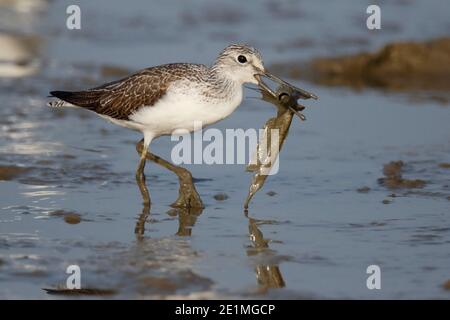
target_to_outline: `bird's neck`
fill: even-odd
[[[221,81],[228,81],[235,82],[231,74],[228,73],[226,68],[222,65],[221,64],[216,62],[209,70],[210,71],[210,75],[211,77]]]
[[[208,83],[215,88],[215,92],[220,95],[225,96],[231,96],[237,93],[242,92],[242,88],[243,84],[236,80],[231,76],[227,74],[226,70],[219,65],[221,64],[214,64],[209,70],[209,79]]]

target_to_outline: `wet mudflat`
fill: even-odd
[[[44,106],[50,89],[80,89],[118,78],[131,71],[151,65],[182,60],[209,64],[221,48],[233,41],[250,42],[261,50],[268,65],[379,49],[389,42],[406,39],[421,41],[444,36],[450,28],[440,1],[385,4],[385,30],[373,37],[364,27],[366,4],[356,8],[350,1],[325,10],[319,4],[302,2],[277,6],[268,1],[253,8],[250,4],[230,5],[187,5],[181,0],[176,8],[161,0],[157,10],[141,10],[146,1],[136,1],[136,8],[118,2],[80,2],[85,19],[81,31],[65,30],[65,2],[42,3],[25,11],[3,6],[1,13],[10,18],[1,29],[18,44],[8,48],[25,56],[21,63],[13,62],[15,77],[8,68],[0,78],[0,298],[294,298],[449,298],[450,260],[450,111],[447,100],[425,99],[413,102],[409,92],[392,92],[370,87],[356,91],[351,87],[290,80],[321,96],[304,111],[307,121],[294,120],[282,151],[278,174],[270,177],[251,203],[247,216],[242,209],[252,174],[245,172],[245,165],[189,165],[206,208],[200,212],[188,212],[168,207],[178,196],[177,177],[150,163],[145,167],[152,203],[148,217],[143,215],[142,199],[133,175],[138,158],[134,147],[141,135],[109,124],[91,113],[72,109],[57,111]],[[274,107],[256,99],[246,99],[234,115],[214,126],[222,130],[229,128],[259,128],[276,113]],[[76,295],[57,290],[65,285],[67,265],[80,265],[83,291]],[[382,290],[368,290],[366,268],[376,263],[382,270]],[[155,153],[168,159],[175,143],[164,137],[151,144]],[[143,235],[136,235],[135,230],[143,227]],[[332,19],[335,13],[348,19]],[[167,27],[160,27],[164,21],[172,21]],[[37,56],[35,42],[42,46]],[[246,97],[256,97],[255,93],[248,91]],[[271,18],[274,24],[260,23]],[[409,19],[395,19],[405,14]]]

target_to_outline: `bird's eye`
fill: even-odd
[[[238,57],[238,61],[242,64],[246,63],[247,62],[247,58],[243,55],[239,55]]]

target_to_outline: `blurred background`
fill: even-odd
[[[0,298],[72,298],[71,293],[57,290],[65,286],[67,265],[76,264],[81,267],[84,297],[127,298],[370,298],[449,298],[450,292],[450,209],[450,114],[448,105],[450,78],[450,21],[447,1],[394,0],[377,2],[381,9],[381,30],[368,30],[366,25],[368,1],[205,1],[117,1],[0,0]],[[207,208],[201,212],[185,212],[170,209],[169,204],[177,198],[178,180],[153,164],[146,167],[147,181],[153,202],[149,215],[143,215],[142,199],[133,177],[137,158],[134,146],[141,134],[111,125],[85,110],[53,110],[46,107],[48,91],[85,89],[120,78],[145,67],[172,62],[212,63],[220,50],[234,42],[250,44],[260,50],[268,70],[320,96],[317,102],[306,103],[306,122],[293,121],[289,137],[281,153],[280,170],[254,198],[247,217],[241,208],[252,176],[244,173],[244,165],[188,165],[197,181],[197,187]],[[216,128],[260,128],[274,113],[274,108],[260,100],[249,90],[242,106]],[[367,290],[366,267],[379,264],[382,272],[382,290]],[[66,7],[75,4],[81,8],[81,30],[68,30]],[[168,159],[174,142],[167,137],[154,142],[154,152]],[[145,226],[141,235],[135,235],[136,226]],[[54,288],[54,296],[41,288]]]

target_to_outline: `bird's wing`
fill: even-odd
[[[122,120],[128,120],[131,115],[143,106],[153,106],[160,98],[164,96],[168,88],[172,82],[183,78],[184,71],[188,66],[181,64],[171,64],[156,67],[148,68],[126,78],[116,81],[88,90],[75,92],[61,91],[54,91],[50,92],[51,95],[76,106],[82,107],[93,111],[99,114]]]

